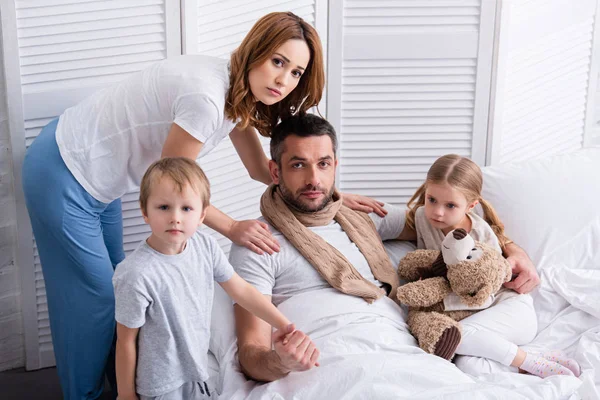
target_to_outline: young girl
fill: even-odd
[[[206,382],[208,375],[206,360],[209,341],[214,281],[218,282],[237,303],[278,329],[290,328],[290,323],[267,298],[236,274],[215,239],[197,231],[206,215],[210,197],[209,183],[202,170],[194,161],[184,158],[164,158],[151,165],[141,181],[140,204],[145,221],[150,225],[152,232],[148,239],[140,243],[136,250],[117,266],[113,281],[115,292],[117,328],[116,365],[119,400],[143,399],[183,399],[190,400],[215,397]]]
[[[23,185],[26,202],[44,274],[55,359],[65,399],[97,398],[103,390],[104,373],[114,336],[114,296],[111,282],[114,266],[123,260],[123,228],[120,197],[126,193],[138,190],[143,173],[151,163],[162,157],[183,156],[192,159],[203,158],[228,135],[253,179],[271,184],[267,159],[254,130],[267,137],[277,120],[294,112],[304,112],[320,102],[325,80],[321,43],[315,28],[294,14],[281,12],[266,15],[256,23],[229,60],[196,55],[173,57],[153,64],[119,83],[93,94],[48,124],[27,151],[23,167]],[[278,245],[269,232],[266,224],[254,220],[236,221],[209,205],[205,223],[237,243],[260,253],[278,251]],[[372,208],[382,213],[379,204],[363,197],[347,195],[343,197],[349,207]]]
[[[481,170],[473,161],[455,154],[441,156],[429,169],[425,183],[419,187],[408,203],[408,209],[405,227],[400,237],[409,240],[416,240],[418,248],[439,250],[445,235],[454,229],[463,228],[477,241],[489,244],[502,253],[505,246],[511,242],[504,233],[503,225],[491,205],[481,197],[483,182]],[[491,297],[486,304],[490,307],[461,321],[462,339],[456,351],[455,363],[462,369],[472,374],[490,373],[495,369],[494,362],[518,368],[541,377],[553,375],[580,375],[580,368],[576,361],[557,351],[540,354],[527,353],[517,346],[531,342],[537,332],[537,321],[531,296],[520,294],[503,288],[495,297]],[[445,310],[470,309],[455,297],[445,300]],[[473,211],[477,203],[483,209],[483,219]]]

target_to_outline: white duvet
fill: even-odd
[[[332,288],[293,297],[280,305],[280,309],[303,331],[311,337],[321,351],[320,366],[309,371],[291,374],[283,379],[265,385],[246,380],[239,370],[235,343],[230,346],[221,365],[219,380],[222,387],[221,398],[228,399],[460,399],[468,398],[495,399],[596,399],[592,368],[599,367],[600,357],[599,338],[600,320],[572,306],[566,305],[561,318],[553,320],[541,333],[539,345],[543,341],[554,342],[574,338],[574,330],[585,336],[575,351],[584,369],[583,380],[572,377],[559,376],[543,379],[508,372],[476,378],[463,373],[451,363],[421,351],[406,328],[404,312],[389,299],[383,299],[370,305],[361,299],[341,294]],[[590,346],[594,349],[592,354],[581,345]],[[560,304],[555,298],[552,304]]]

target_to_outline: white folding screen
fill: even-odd
[[[184,25],[183,30],[184,43],[183,48],[186,54],[202,54],[224,58],[228,58],[233,50],[237,47],[255,22],[262,16],[274,11],[290,11],[301,17],[316,28],[325,46],[327,15],[327,0],[298,0],[294,1],[276,0],[255,1],[237,0],[183,0]],[[215,150],[198,161],[211,182],[212,204],[236,220],[257,218],[260,214],[259,207],[259,197],[265,189],[264,184],[252,180],[240,160],[230,140],[226,138]],[[217,239],[224,250],[228,252],[231,245],[229,240],[216,232],[209,230]],[[269,139],[262,138],[263,149],[269,154]]]
[[[595,91],[589,84],[597,80],[590,73],[593,39],[596,16],[597,0],[504,0],[502,4],[498,57],[498,70],[494,103],[493,142],[491,148],[491,164],[528,159],[544,155],[571,151],[582,147],[588,95],[588,89]]]
[[[64,0],[18,0],[4,3],[2,20],[5,47],[10,40],[14,62],[7,67],[7,81],[11,82],[12,93],[9,93],[9,112],[12,116],[11,131],[15,169],[20,171],[24,151],[45,124],[88,95],[141,69],[151,63],[181,52],[179,3],[168,0],[85,0],[76,2]],[[26,369],[35,369],[54,365],[44,283],[39,260],[22,200],[18,205],[19,249],[19,263],[22,276],[22,293],[26,341]],[[137,205],[137,194],[127,194],[123,200],[126,249],[130,249],[132,242],[138,240],[137,234],[143,224]],[[22,197],[22,189],[16,180],[18,196]]]
[[[495,7],[495,0],[448,0],[444,1],[406,0],[389,1],[345,0],[330,3],[329,21],[329,35],[328,116],[340,136],[340,163],[338,185],[342,191],[364,194],[393,204],[405,204],[424,179],[427,169],[436,158],[448,152],[470,157],[480,164],[484,164],[492,65]]]

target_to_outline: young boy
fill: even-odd
[[[213,281],[217,281],[237,303],[278,329],[293,329],[287,319],[259,292],[235,273],[214,238],[196,231],[205,217],[210,195],[209,182],[201,169],[194,161],[183,158],[165,158],[149,166],[142,180],[140,190],[140,205],[145,222],[150,225],[152,233],[136,250],[117,266],[113,281],[115,291],[117,330],[116,369],[119,399],[150,399],[159,396],[163,399],[189,399],[210,398],[212,394],[207,385],[207,360],[213,293]]]

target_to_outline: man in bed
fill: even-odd
[[[270,170],[273,182],[261,199],[261,211],[280,247],[280,251],[272,255],[259,255],[244,247],[234,245],[231,250],[230,261],[240,276],[252,284],[277,306],[293,296],[320,289],[333,287],[350,296],[358,296],[370,303],[388,295],[393,298],[398,282],[394,269],[382,245],[380,240],[398,239],[404,226],[405,209],[386,205],[387,215],[382,218],[373,213],[368,215],[343,208],[335,185],[337,137],[333,128],[326,120],[314,115],[308,114],[289,118],[278,125],[272,133]],[[240,365],[247,376],[258,381],[273,381],[284,377],[292,371],[303,371],[318,366],[319,351],[309,337],[300,330],[271,333],[271,327],[236,304],[235,313]],[[507,251],[518,280],[516,290],[522,293],[532,290],[540,281],[531,261],[522,249],[513,244]]]

